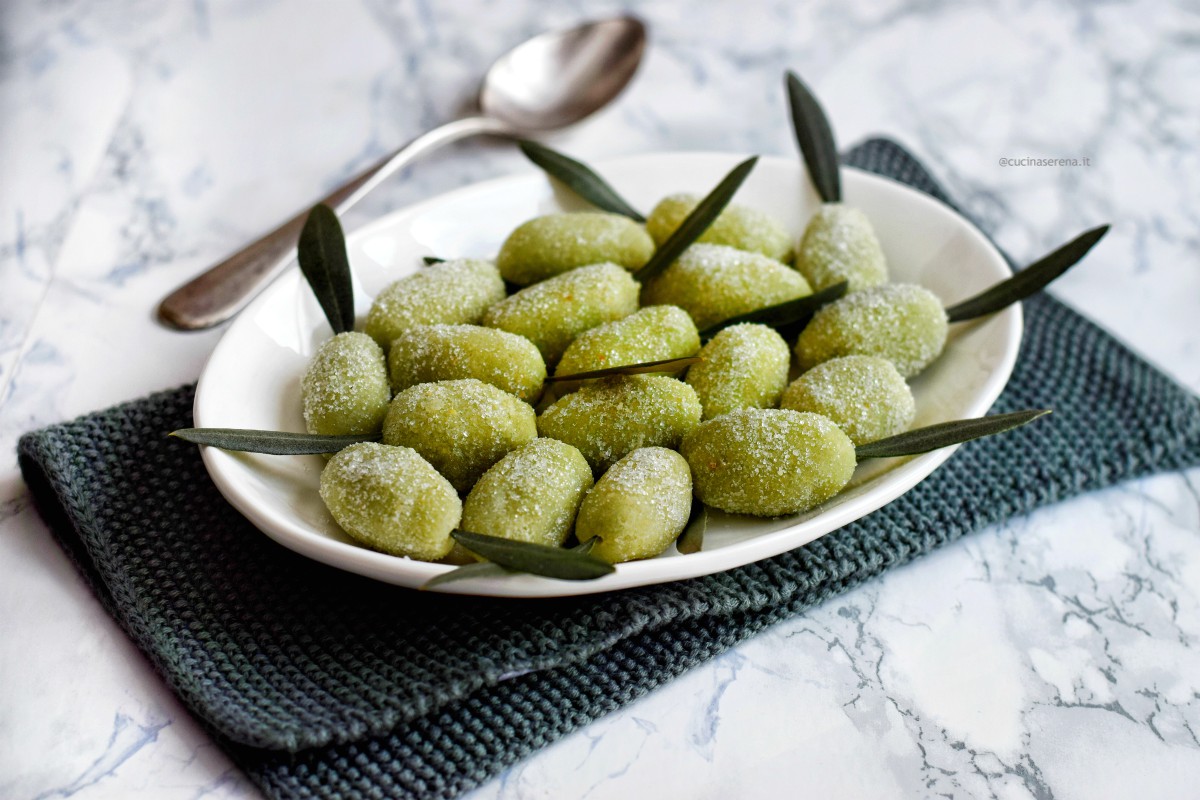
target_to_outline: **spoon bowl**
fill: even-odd
[[[488,72],[481,87],[479,103],[482,114],[501,121],[515,129],[533,133],[558,129],[578,122],[611,102],[632,79],[640,63],[646,44],[646,28],[638,19],[627,16],[585,24],[569,30],[543,34],[525,42],[501,57]]]

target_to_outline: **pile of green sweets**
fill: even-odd
[[[829,499],[847,484],[856,465],[855,446],[906,430],[916,411],[907,381],[938,355],[947,335],[947,316],[938,298],[919,286],[888,284],[884,256],[865,214],[841,204],[826,204],[813,218],[796,248],[783,225],[762,210],[729,204],[702,236],[662,272],[641,284],[634,276],[700,201],[697,196],[675,195],[663,199],[644,222],[605,212],[556,213],[528,220],[509,235],[494,262],[469,258],[433,264],[384,288],[369,310],[363,332],[342,332],[319,347],[302,382],[303,410],[310,434],[381,434],[382,441],[355,444],[332,456],[322,474],[320,492],[335,520],[356,540],[388,553],[429,561],[464,559],[449,535],[455,528],[552,546],[599,537],[591,553],[613,563],[657,556],[680,535],[696,498],[709,507],[732,513],[771,516],[801,513]],[[855,291],[820,311],[794,345],[803,373],[789,385],[792,349],[779,332],[765,324],[741,323],[722,329],[701,347],[700,330],[748,312],[805,296],[843,280]],[[685,358],[700,357],[685,373],[618,375],[567,383],[546,380],[625,365]]]

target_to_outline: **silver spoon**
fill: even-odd
[[[608,104],[628,84],[640,62],[646,43],[645,25],[633,17],[620,17],[583,24],[569,30],[543,34],[526,41],[497,60],[486,75],[479,92],[479,114],[453,121],[416,138],[320,200],[342,214],[387,178],[418,157],[444,145],[469,136],[483,134],[516,137],[558,129],[579,121]],[[157,312],[164,323],[180,330],[197,330],[214,326],[232,317],[292,262],[299,234],[307,215],[307,209],[171,293],[161,303]]]

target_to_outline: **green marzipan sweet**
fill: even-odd
[[[692,506],[692,480],[688,464],[678,452],[662,447],[647,447],[632,451],[616,462],[600,479],[583,500],[576,524],[576,534],[582,543],[597,537],[599,542],[590,553],[613,564],[655,557],[667,549],[678,537],[688,522]]]
[[[372,435],[380,432],[391,396],[387,375],[387,368],[382,350],[372,338],[362,333],[343,332],[322,343],[317,349],[307,368],[301,383],[302,408],[307,431],[314,434],[335,435]]]
[[[543,436],[558,439],[578,448],[598,476],[626,454],[641,447],[658,446],[677,448],[682,438],[698,425],[703,411],[694,391],[683,382],[660,375],[634,375],[599,379],[560,399],[544,411],[538,420],[538,431]]]
[[[502,390],[474,379],[465,379],[415,385],[399,393],[392,400],[383,428],[383,443],[410,447],[431,463],[460,492],[467,492],[489,468],[509,452],[533,440],[537,435],[536,416],[531,406]]]
[[[624,216],[601,212],[565,212],[546,215],[529,220],[516,228],[502,245],[496,261],[498,269],[505,280],[524,287],[583,266],[601,263],[615,263],[632,272],[644,266],[654,252],[654,242],[642,226]]]
[[[321,474],[319,492],[334,519],[352,538],[382,552],[428,561],[440,559],[449,553],[453,543],[449,535],[459,522],[463,505],[451,484],[413,449],[374,443],[361,443],[347,447],[331,457]]]

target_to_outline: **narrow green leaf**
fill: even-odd
[[[946,310],[950,322],[964,321],[984,316],[1003,309],[1040,291],[1081,260],[1091,248],[1097,244],[1109,230],[1110,225],[1103,225],[1085,232],[1041,259],[1021,270],[1014,275],[979,294]]]
[[[428,266],[440,263],[444,263],[447,259],[442,258],[434,256],[427,256],[429,255],[423,257],[423,263]]]
[[[645,218],[616,192],[609,184],[587,165],[541,144],[527,140],[521,140],[517,144],[526,157],[548,174],[562,183],[582,198],[602,210],[626,216],[638,222],[645,222]]]
[[[708,520],[708,509],[698,500],[693,500],[692,511],[688,522],[676,543],[677,550],[682,554],[693,554],[701,551]]]
[[[920,454],[952,445],[1012,430],[1050,413],[1050,408],[1015,412],[972,419],[953,421],[912,430],[897,435],[858,446],[855,451],[858,460]]]
[[[794,133],[816,191],[826,203],[840,202],[842,198],[838,155],[832,130],[826,114],[815,96],[793,71],[786,72],[786,85]]]
[[[567,549],[523,542],[460,530],[456,530],[450,535],[469,550],[507,568],[541,576],[566,580],[586,580],[598,578],[616,571],[612,564],[590,555]]]
[[[453,570],[434,577],[421,586],[420,590],[426,590],[441,585],[467,579],[489,577],[500,577],[521,572],[490,561],[471,564],[462,565]],[[601,537],[594,537],[571,548],[570,551],[584,555],[589,554]]]
[[[632,375],[648,373],[665,373],[678,371],[701,360],[698,356],[685,357],[611,367],[602,369],[576,373],[550,376],[545,379],[546,383],[601,378],[616,375]]]
[[[754,323],[763,324],[773,328],[796,325],[804,326],[819,309],[843,296],[848,288],[848,282],[843,281],[813,294],[735,316],[715,324],[700,332],[700,339],[706,342],[722,330],[733,325],[744,323]]]
[[[512,574],[513,570],[504,567],[497,563],[491,562],[480,562],[458,566],[453,570],[438,575],[421,585],[420,590],[427,590],[445,584],[467,579],[489,577],[498,577]]]
[[[220,449],[278,455],[294,455],[334,453],[354,443],[378,440],[379,436],[337,436],[244,429],[216,428],[188,428],[173,431],[170,435],[192,443],[216,447]]]
[[[585,555],[589,554],[600,541],[602,541],[602,537],[594,536],[593,537],[577,544],[569,549],[572,551]]]
[[[342,229],[336,213],[325,204],[318,204],[310,212],[300,235],[298,245],[298,259],[301,270],[313,291],[335,334],[353,330],[355,319],[351,273]]]
[[[728,204],[757,162],[759,157],[755,156],[740,163],[702,200],[640,270],[634,274],[635,279],[643,283],[661,273],[707,230]]]

